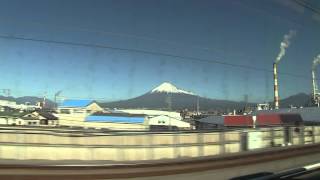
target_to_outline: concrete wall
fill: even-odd
[[[216,155],[226,152],[240,152],[240,142],[238,142],[240,133],[236,132],[216,133],[195,133],[173,134],[148,134],[122,135],[86,136],[71,137],[67,134],[34,134],[30,131],[28,134],[22,133],[0,133],[0,159],[38,159],[61,160],[73,160],[77,159],[84,160],[111,160],[116,161],[139,160],[146,160],[167,159],[183,157],[194,157]],[[225,142],[220,145],[221,135],[224,136]]]
[[[60,132],[56,131],[39,133],[36,129],[18,130],[0,130],[0,159],[20,159],[18,160],[35,159],[64,160],[103,160],[120,161],[143,160],[148,160],[169,159],[183,157],[195,157],[216,155],[239,152],[248,149],[248,136],[243,136],[255,132],[259,132],[259,137],[261,141],[261,145],[252,149],[271,147],[278,144],[285,145],[285,128],[273,128],[275,129],[244,130],[240,131],[193,133],[146,133],[92,134],[88,133],[82,134],[70,132]],[[320,142],[320,127],[306,127],[295,135],[294,128],[289,129],[291,134],[289,140],[293,142],[298,138],[298,143],[309,143],[310,138],[313,143]],[[310,136],[309,129],[313,130],[313,135]]]

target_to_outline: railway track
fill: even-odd
[[[281,147],[264,150],[250,152],[238,153],[221,156],[201,158],[185,159],[172,160],[150,161],[121,164],[107,164],[95,163],[86,164],[80,163],[74,164],[42,164],[0,164],[0,179],[22,179],[26,180],[49,179],[75,179],[79,180],[84,179],[115,179],[122,178],[145,177],[171,175],[191,173],[228,168],[233,168],[267,162],[314,154],[320,153],[320,144],[316,144],[312,145],[297,146],[285,147]]]

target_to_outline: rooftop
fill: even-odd
[[[58,107],[85,107],[89,105],[95,101],[91,100],[74,100],[68,99],[70,100],[64,100],[62,104]]]
[[[97,112],[95,113],[94,113],[90,116],[112,116],[127,117],[144,117],[147,115],[143,114],[138,114],[122,113],[107,113]]]
[[[95,115],[91,115],[87,117],[85,121],[90,122],[97,122],[114,123],[143,123],[144,121],[144,115],[130,115],[126,114],[112,113],[113,114]]]

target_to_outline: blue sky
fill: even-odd
[[[34,95],[40,96],[47,92],[50,99],[56,91],[62,90],[62,95],[68,98],[91,98],[109,100],[125,99],[140,95],[152,89],[164,81],[168,81],[180,87],[205,97],[234,100],[242,100],[245,94],[249,94],[249,101],[262,101],[271,100],[273,96],[273,88],[272,73],[234,67],[213,63],[215,61],[244,65],[272,70],[272,63],[279,52],[279,47],[284,35],[292,29],[297,31],[297,36],[293,38],[286,55],[279,64],[279,72],[306,75],[306,79],[285,75],[280,75],[280,96],[284,97],[301,92],[310,93],[311,85],[310,73],[311,61],[320,51],[320,18],[308,10],[304,9],[289,1],[263,1],[245,0],[241,1],[181,0],[121,0],[27,0],[0,0],[0,35],[13,36],[49,40],[103,45],[111,47],[133,49],[208,60],[209,62],[190,61],[189,59],[103,48],[85,47],[17,40],[0,38],[0,63],[1,81],[0,88],[10,88],[14,96]]]

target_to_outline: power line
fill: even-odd
[[[213,48],[204,46],[185,44],[180,42],[169,40],[164,40],[146,36],[141,36],[133,34],[123,33],[119,33],[110,31],[100,30],[94,30],[87,28],[81,27],[67,26],[63,25],[55,26],[49,24],[38,22],[34,22],[28,21],[30,22],[21,21],[17,23],[16,24],[17,20],[12,18],[9,22],[7,17],[4,19],[8,22],[5,23],[8,23],[18,25],[22,23],[27,24],[31,24],[43,26],[48,26],[52,27],[56,29],[62,30],[65,32],[67,31],[65,30],[69,30],[81,32],[95,33],[101,35],[114,35],[120,37],[131,38],[149,41],[151,41],[169,44],[177,45],[182,47],[186,47],[211,52]],[[236,53],[241,56],[247,56],[243,53]]]
[[[28,21],[20,21],[16,19],[12,19],[11,17],[5,17],[6,22],[9,23],[18,25],[21,23],[27,24],[31,24],[43,26],[49,26],[56,29],[64,30],[64,32],[66,32],[65,30],[69,30],[82,32],[95,33],[101,35],[113,35],[121,37],[138,39],[150,41],[158,42],[177,45],[181,47],[185,47],[190,48],[197,49],[209,52],[212,52],[213,49],[210,47],[201,46],[197,45],[192,45],[179,42],[165,39],[165,40],[147,36],[142,36],[133,34],[116,32],[103,30],[95,30],[88,28],[78,26],[70,25],[65,25],[59,24],[61,25],[56,26],[49,24],[40,22]],[[255,8],[253,8],[247,5],[244,5],[247,3],[243,3],[235,2],[239,5],[245,6],[257,11],[258,10],[259,12],[263,12],[263,10]],[[273,14],[267,11],[265,11],[266,14],[287,20],[289,20],[287,18],[283,18],[283,16],[276,16]],[[239,52],[232,52],[240,56],[248,56],[247,54]],[[214,47],[220,51],[224,49]],[[291,19],[290,22],[292,21]]]
[[[263,71],[272,73],[273,71],[274,70],[262,68],[244,65],[238,64],[229,63],[216,60],[212,60],[201,58],[191,57],[187,56],[183,56],[172,54],[159,52],[142,50],[138,49],[124,48],[115,47],[107,45],[97,44],[82,43],[76,42],[60,41],[52,40],[48,40],[32,38],[23,37],[10,35],[6,35],[0,34],[0,38],[4,39],[8,39],[19,40],[37,42],[51,44],[65,45],[83,47],[91,48],[108,49],[116,50],[121,51],[131,52],[143,54],[147,54],[152,55],[169,57],[173,58],[177,58],[181,60],[195,62],[210,63],[223,65],[233,67],[247,69],[258,71]],[[301,78],[311,79],[311,77],[296,74],[288,73],[283,73],[281,72],[277,74],[280,74],[294,77]]]
[[[294,0],[292,1],[299,5],[319,15],[320,15],[320,9],[316,8],[315,8],[308,2],[304,0]]]

